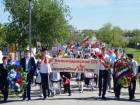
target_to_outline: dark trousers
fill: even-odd
[[[133,98],[135,93],[136,85],[136,81],[134,76],[134,79],[131,83],[128,89],[129,89],[129,94],[130,98]]]
[[[27,87],[24,88],[23,100],[24,99],[26,99],[26,93],[29,100],[30,99],[31,99],[30,95],[31,91],[31,81],[32,77],[29,73],[27,76],[27,83],[28,81]]]
[[[41,77],[42,85],[43,95],[45,99],[47,97],[46,90],[47,88],[48,90],[48,97],[50,95],[49,88],[49,87],[48,74],[46,73],[41,73]]]
[[[67,93],[71,94],[70,85],[70,83],[69,83],[65,85],[64,86],[64,93],[69,92]]]
[[[4,101],[7,101],[8,95],[8,85],[7,81],[3,82],[0,82],[0,91],[1,89],[3,96],[4,94]]]
[[[117,84],[116,81],[115,74],[113,74],[113,79],[114,91],[116,97],[117,95],[117,89],[116,91],[117,87],[116,89]]]
[[[87,85],[88,87],[89,83],[89,78],[85,78],[85,85]]]
[[[116,96],[119,97],[120,97],[121,85],[117,83],[116,88]]]
[[[102,93],[103,97],[106,93],[107,81],[108,75],[108,71],[104,70],[100,70],[99,73],[99,91],[101,94],[102,86],[102,78],[103,80],[103,95]]]

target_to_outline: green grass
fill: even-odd
[[[134,60],[136,60],[139,66],[140,64],[140,50],[132,48],[125,48],[125,52],[128,53],[129,53],[133,54]]]

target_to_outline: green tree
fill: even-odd
[[[64,38],[68,37],[70,31],[69,28],[69,21],[71,18],[70,14],[70,10],[69,6],[64,3],[63,0],[32,0],[32,7],[31,11],[32,13],[31,17],[32,21],[32,31],[31,29],[32,37],[32,46],[36,47],[36,41],[38,41],[42,42],[42,45],[45,46],[47,45],[45,44],[49,44],[50,47],[54,45],[56,42],[56,40],[61,43],[63,43],[64,39]],[[12,41],[10,40],[7,41],[10,43],[14,43],[18,44],[18,49],[23,50],[26,48],[29,43],[29,37],[28,33],[29,27],[29,22],[28,15],[29,13],[28,8],[29,10],[28,0],[4,0],[5,10],[6,12],[7,10],[10,14],[9,19],[9,23],[6,24],[9,28],[7,33],[8,39],[12,39]]]
[[[0,49],[3,49],[1,48],[7,44],[6,37],[6,33],[7,27],[0,23]]]
[[[93,31],[91,30],[87,30],[84,32],[84,36],[82,37],[86,38],[88,36],[90,40],[93,36]]]
[[[124,40],[125,40],[123,36],[124,34],[124,33],[120,27],[116,26],[113,27],[111,23],[106,23],[108,24],[104,24],[102,28],[97,31],[96,35],[97,39],[99,39],[100,42],[104,42],[108,44],[115,43],[115,46],[124,46],[126,44]]]

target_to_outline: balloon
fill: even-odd
[[[111,54],[113,54],[113,51],[111,50],[107,51]]]
[[[116,57],[115,54],[111,54],[110,57],[112,59],[114,59]]]
[[[63,45],[62,48],[63,50],[67,48]]]
[[[101,50],[98,51],[101,53]]]
[[[95,52],[99,52],[99,48],[95,48]]]
[[[66,49],[68,46],[69,45],[65,45]]]

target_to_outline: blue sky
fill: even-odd
[[[91,29],[96,30],[100,29],[103,25],[104,24],[109,22],[113,24],[113,26],[120,26],[124,31],[124,29],[131,30],[136,29],[134,28],[140,29],[140,0],[64,0],[66,4],[67,4],[70,6],[71,10],[71,16],[73,16],[72,20],[70,22],[75,28],[76,26],[78,30],[87,29]],[[2,23],[7,22],[8,14],[6,11],[4,14],[4,8],[1,3],[0,4],[0,23]],[[0,0],[0,2],[3,1],[4,0]]]

